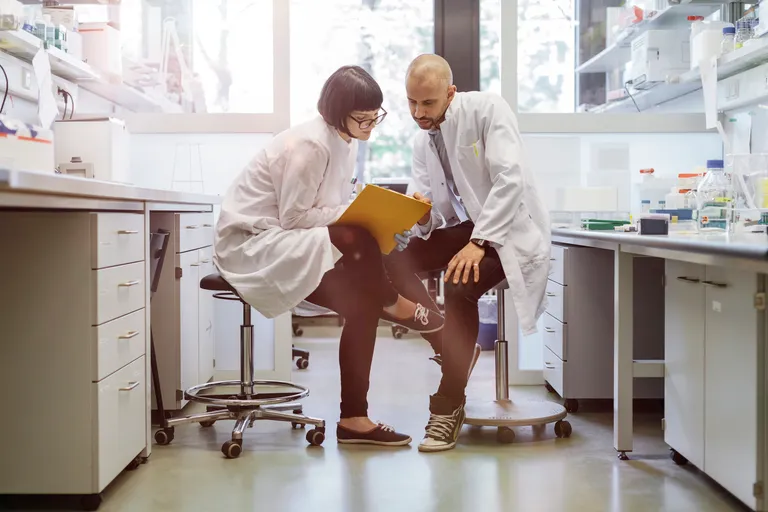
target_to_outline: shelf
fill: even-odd
[[[630,90],[632,97],[628,95],[621,99],[610,102],[588,111],[591,113],[627,113],[638,112],[638,107],[641,112],[667,102],[684,96],[701,88],[700,82],[693,81],[686,83],[661,83],[649,89],[643,90]]]
[[[59,49],[48,47],[47,51],[51,68],[51,73],[55,76],[73,82],[84,89],[118,105],[134,112],[182,112],[181,107],[165,99],[153,97],[139,90],[124,83],[114,84],[91,66]],[[43,42],[33,35],[25,31],[17,30],[13,31],[0,31],[0,50],[31,64],[34,57],[43,46]]]
[[[598,73],[612,71],[629,62],[631,58],[631,44],[639,36],[648,30],[668,28],[674,26],[680,26],[681,21],[687,22],[687,16],[708,16],[715,12],[722,7],[723,3],[701,4],[694,4],[674,5],[662,10],[650,12],[645,19],[625,29],[617,37],[616,41],[591,59],[576,68],[576,73]]]
[[[725,55],[718,59],[717,71],[718,73],[718,79],[724,79],[768,61],[768,37],[752,40],[749,44]],[[686,73],[680,76],[680,82],[683,83],[695,81],[700,82],[700,72],[698,68]]]

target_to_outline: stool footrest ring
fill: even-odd
[[[210,397],[199,394],[203,391],[220,387],[240,387],[242,383],[238,380],[232,380],[230,381],[219,381],[206,383],[191,387],[184,394],[187,400],[208,405],[216,405],[228,407],[257,407],[297,401],[309,395],[309,389],[303,386],[289,382],[283,381],[253,381],[253,387],[289,388],[287,389],[296,390],[296,393],[273,397],[265,398],[250,398],[246,396],[242,396],[239,392],[231,394],[232,398]]]

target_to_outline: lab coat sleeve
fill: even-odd
[[[341,205],[334,207],[315,207],[318,191],[323,180],[328,166],[329,157],[322,147],[312,140],[297,141],[286,153],[281,182],[282,186],[278,192],[279,221],[282,229],[305,229],[330,225],[340,217],[347,205]]]
[[[433,196],[428,172],[426,164],[426,145],[423,139],[418,141],[414,145],[412,161],[412,171],[413,183],[412,192],[418,192],[433,201]],[[443,218],[433,204],[429,221],[424,225],[417,224],[412,228],[413,233],[422,238],[428,238],[432,231],[441,227],[444,223]]]
[[[502,97],[493,97],[483,132],[483,139],[485,143],[485,165],[490,174],[492,187],[475,224],[472,238],[486,240],[498,247],[503,246],[509,227],[521,204],[524,186],[524,175],[521,167],[522,159],[522,142],[514,113]]]

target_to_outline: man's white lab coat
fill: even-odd
[[[456,93],[440,126],[457,188],[469,216],[476,226],[471,237],[490,241],[498,252],[509,286],[508,294],[512,297],[523,334],[536,333],[536,322],[546,306],[545,292],[549,269],[551,237],[549,214],[535,188],[532,176],[524,161],[522,142],[515,115],[504,99],[495,94],[482,92]],[[443,226],[445,215],[453,211],[445,182],[445,176],[440,160],[427,132],[423,131],[416,136],[413,158],[413,186],[411,192],[418,191],[433,200],[432,220],[428,229],[420,231],[422,236],[428,237],[430,232]]]

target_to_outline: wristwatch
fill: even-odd
[[[479,247],[485,248],[489,242],[485,241],[487,240],[474,238],[469,241]]]

